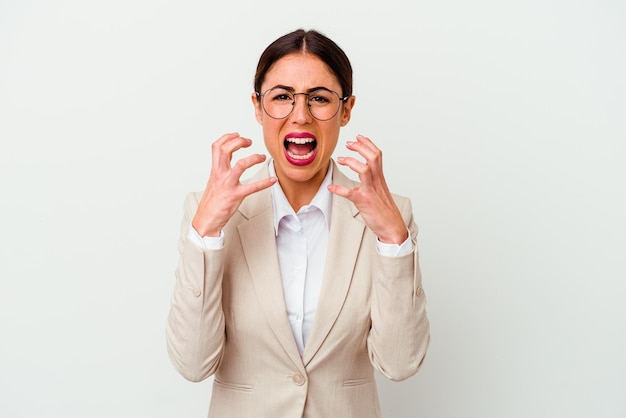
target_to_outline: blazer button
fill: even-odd
[[[196,297],[202,296],[201,295],[201,290],[198,288],[193,288],[192,290],[192,294]]]
[[[293,375],[292,380],[295,385],[301,386],[305,383],[305,379],[300,373]]]

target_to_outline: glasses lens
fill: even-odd
[[[262,98],[262,104],[265,111],[270,117],[277,119],[285,118],[292,112],[294,101],[294,95],[290,91],[280,88],[274,88],[265,92]]]
[[[277,119],[282,119],[287,117],[292,111],[295,104],[296,95],[303,95],[308,101],[308,107],[310,112],[313,117],[319,120],[328,120],[334,117],[338,111],[340,106],[340,98],[335,92],[325,89],[319,89],[307,94],[301,93],[294,93],[288,90],[281,88],[274,88],[265,92],[262,96],[262,104],[265,111],[270,117]]]
[[[338,95],[330,90],[320,89],[313,92],[309,93],[308,100],[310,111],[313,117],[323,121],[333,118],[339,109],[340,105],[340,99]]]

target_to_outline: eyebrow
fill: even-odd
[[[313,87],[306,90],[306,93],[310,93],[321,90],[332,91],[332,90],[326,87],[322,86],[315,86],[317,87]],[[293,93],[295,90],[293,87],[279,84],[272,87],[270,89],[280,88],[288,91]]]

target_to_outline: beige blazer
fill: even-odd
[[[192,193],[186,198],[179,247],[180,257],[167,325],[167,345],[170,358],[179,372],[189,381],[200,381],[215,374],[208,416],[214,418],[358,418],[381,417],[373,368],[393,380],[403,380],[416,373],[426,353],[429,340],[429,324],[426,312],[417,249],[405,256],[387,257],[380,255],[376,248],[376,238],[365,225],[355,206],[346,199],[333,195],[327,260],[316,318],[304,352],[300,357],[287,317],[276,249],[271,191],[266,189],[246,198],[224,229],[225,243],[223,249],[203,251],[187,240],[187,232],[202,193]],[[394,196],[416,245],[417,230],[409,199]],[[357,185],[334,166],[333,182],[348,187]],[[252,180],[269,176],[267,165]]]

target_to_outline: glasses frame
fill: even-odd
[[[333,119],[338,113],[341,107],[341,104],[343,104],[352,96],[346,96],[342,97],[336,92],[332,90],[325,88],[318,88],[313,91],[308,92],[294,92],[289,94],[293,95],[292,108],[286,116],[282,117],[274,117],[265,109],[263,97],[270,91],[280,87],[273,87],[262,93],[255,91],[257,98],[261,102],[261,106],[266,115],[271,118],[276,120],[280,120],[288,118],[292,114],[295,107],[297,95],[302,95],[306,96],[306,102],[308,111],[311,116],[315,119],[319,121],[327,121]],[[309,96],[314,94],[320,90],[324,90],[332,93],[336,95],[339,100],[339,105],[334,113],[331,117],[324,119],[319,118],[314,115],[311,110],[311,106],[309,102]]]

